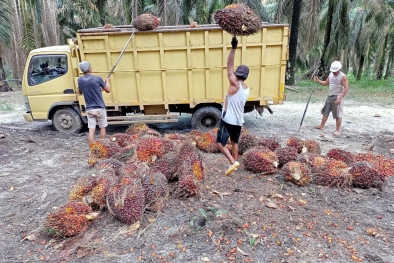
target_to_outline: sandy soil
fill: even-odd
[[[61,262],[140,262],[187,262],[362,262],[394,262],[392,249],[394,241],[394,181],[391,176],[382,191],[375,189],[334,189],[313,185],[298,187],[284,181],[280,174],[259,177],[241,168],[228,178],[222,175],[227,166],[226,160],[220,154],[203,154],[208,168],[200,197],[185,200],[170,198],[163,212],[159,214],[145,214],[137,231],[128,235],[129,227],[116,220],[107,212],[103,212],[100,220],[96,220],[85,234],[67,240],[53,239],[39,231],[48,212],[66,202],[70,188],[77,179],[89,169],[87,162],[88,149],[86,133],[71,135],[57,133],[50,123],[26,123],[23,119],[23,101],[20,93],[0,93],[0,103],[12,104],[12,110],[0,112],[0,146],[0,262],[28,262],[32,261]],[[320,141],[323,156],[330,148],[339,148],[353,152],[366,152],[368,147],[373,145],[373,151],[394,158],[389,150],[394,148],[394,109],[386,106],[362,104],[349,100],[345,105],[343,129],[340,137],[334,137],[332,133],[335,127],[335,121],[330,118],[324,131],[317,130],[312,127],[319,123],[321,103],[310,103],[302,128],[298,131],[306,103],[287,102],[283,105],[273,106],[274,114],[270,115],[266,110],[262,118],[254,113],[247,114],[245,128],[259,136],[276,138],[284,145],[288,136],[295,135],[305,139],[314,139]],[[182,115],[179,123],[150,125],[161,133],[188,132],[190,128],[190,115]],[[190,222],[202,216],[200,209],[204,209],[208,218],[206,225],[198,228],[190,226]],[[124,132],[127,127],[121,125],[107,129],[109,135],[119,132]],[[269,198],[278,207],[274,209],[265,206]],[[367,229],[374,229],[377,233],[371,234]],[[219,216],[213,216],[216,211],[222,211]],[[275,194],[280,194],[284,198],[275,198]]]

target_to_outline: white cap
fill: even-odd
[[[331,64],[330,71],[332,72],[336,72],[340,70],[341,70],[342,66],[341,62],[339,61],[335,61]]]
[[[82,61],[79,65],[81,70],[83,73],[87,73],[89,71],[90,67],[90,63],[87,61]]]

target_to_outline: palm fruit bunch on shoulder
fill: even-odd
[[[147,130],[150,128],[144,123],[133,123],[135,124],[131,124],[125,132],[126,134],[133,135],[138,134],[142,131]]]
[[[155,158],[160,157],[164,155],[165,151],[162,140],[160,138],[148,137],[144,137],[139,140],[139,142],[137,146],[137,159],[143,162],[152,163],[157,159]]]
[[[278,158],[275,153],[265,147],[259,146],[253,148],[249,150],[243,155],[242,159],[246,169],[251,171],[255,173],[268,174],[272,174],[276,172],[279,162]]]
[[[177,166],[177,154],[173,152],[171,152],[166,154],[162,157],[156,160],[153,164],[150,169],[152,170],[161,172],[167,179],[169,181],[171,181],[177,178],[176,174]]]
[[[183,134],[180,134],[176,133],[174,134],[166,134],[165,133],[164,138],[167,139],[178,141],[182,141],[187,139],[187,136]]]
[[[85,203],[81,202],[68,202],[57,209],[53,211],[46,217],[45,226],[49,233],[55,236],[64,237],[70,237],[75,236],[86,230],[91,222],[88,216],[92,211],[89,205]]]
[[[76,183],[72,186],[70,191],[69,198],[70,201],[82,201],[84,197],[88,195],[97,184],[97,179],[96,177],[88,176],[83,176],[78,179]]]
[[[195,180],[202,180],[205,176],[204,172],[204,168],[203,159],[201,153],[195,148],[189,140],[180,145],[178,152],[177,158],[177,163],[176,174],[179,178],[184,175],[192,175]]]
[[[291,162],[286,163],[281,170],[281,172],[283,175],[285,180],[293,183],[297,185],[304,186],[310,183],[312,179],[310,171],[306,165],[300,162],[293,161],[289,161]]]
[[[112,187],[109,190],[107,198],[107,207],[111,214],[115,216],[118,220],[122,222],[130,225],[135,223],[140,220],[144,211],[145,203],[145,191],[141,183],[141,179],[134,179],[128,184],[119,184]]]
[[[121,148],[117,143],[107,140],[102,139],[100,140],[95,141],[89,145],[90,147],[90,151],[89,158],[88,162],[90,166],[94,166],[97,162],[103,159],[107,159],[112,157],[113,156],[121,150]]]
[[[155,16],[151,14],[142,14],[133,19],[132,24],[134,27],[140,31],[155,30],[158,26],[160,24],[160,20]]]
[[[394,176],[394,161],[382,155],[377,154],[365,153],[358,153],[353,155],[354,159],[355,162],[364,161],[368,162],[375,165],[375,169],[377,169],[379,173],[380,174],[384,175],[386,177]]]
[[[101,160],[94,165],[94,168],[99,170],[102,169],[110,169],[114,170],[116,175],[119,175],[119,171],[122,169],[124,164],[120,161],[115,159],[103,159],[105,160]]]
[[[306,164],[311,167],[312,171],[314,171],[323,165],[328,161],[328,159],[322,156],[317,154],[307,153],[303,153],[298,156],[297,160]]]
[[[298,152],[296,148],[292,147],[285,147],[281,148],[278,148],[274,151],[278,158],[279,164],[279,166],[282,166],[291,161],[295,161],[296,160],[298,156]]]
[[[352,177],[347,167],[347,164],[341,161],[333,159],[329,159],[315,171],[313,178],[314,183],[320,185],[334,187],[350,187],[352,184]]]
[[[179,198],[187,198],[191,197],[196,196],[199,194],[199,188],[197,183],[193,175],[181,175],[179,179],[175,193],[175,195]]]
[[[319,142],[318,142],[314,140],[306,140],[305,139],[304,144],[302,151],[304,153],[321,154],[321,148]]]
[[[385,181],[385,176],[379,173],[379,172],[374,165],[367,162],[354,162],[349,170],[349,172],[352,176],[354,186],[362,188],[376,188],[381,189]]]
[[[254,147],[258,145],[259,141],[257,137],[249,133],[243,133],[245,134],[241,134],[238,143],[238,148],[239,154],[243,154],[249,149]]]
[[[304,145],[304,141],[301,139],[297,137],[293,136],[290,136],[292,137],[289,137],[286,143],[287,146],[296,148],[299,154],[300,152],[301,154]]]
[[[90,194],[94,203],[98,205],[101,208],[106,206],[106,200],[109,189],[116,184],[117,184],[118,180],[117,176],[113,170],[105,169],[107,170],[102,170],[100,171],[101,173],[96,180],[97,182],[96,186],[94,186]]]
[[[149,210],[156,212],[162,209],[169,194],[169,187],[167,179],[161,172],[153,170],[149,170],[151,171],[145,175],[142,179],[142,185],[145,191],[145,203]]]
[[[274,151],[279,148],[281,147],[279,142],[277,140],[270,138],[260,138],[258,144],[258,145],[263,146],[268,148],[272,151]]]
[[[326,155],[329,159],[330,158],[341,161],[347,164],[347,165],[351,165],[354,161],[352,153],[349,152],[341,149],[335,148],[333,148],[328,151]]]
[[[203,135],[201,136],[197,136],[195,139],[196,145],[199,149],[209,153],[216,153],[220,152],[220,150],[216,143],[216,134],[210,131],[203,133]]]
[[[232,35],[241,36],[247,36],[255,34],[259,30],[261,26],[261,20],[259,16],[257,16],[253,10],[247,6],[243,4],[231,4],[222,9],[216,11],[214,15],[214,19],[217,24],[224,30]]]
[[[126,133],[117,133],[115,134],[110,136],[110,141],[116,142],[119,146],[124,147],[132,143],[133,139],[131,135]]]

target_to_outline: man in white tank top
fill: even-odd
[[[231,42],[232,48],[229,54],[227,62],[227,71],[229,83],[229,88],[225,97],[222,113],[222,117],[220,122],[216,141],[219,148],[229,161],[230,163],[229,169],[226,171],[226,175],[228,175],[235,170],[240,165],[237,160],[238,158],[238,141],[241,133],[241,129],[244,122],[243,116],[245,104],[249,96],[249,87],[243,82],[247,79],[249,72],[249,68],[244,65],[240,65],[234,73],[234,63],[235,51],[237,47],[238,41],[234,36]],[[225,147],[229,138],[232,145],[231,155],[227,148]]]
[[[321,111],[322,117],[321,124],[314,127],[317,129],[323,130],[325,124],[328,119],[330,112],[332,112],[333,117],[336,121],[336,129],[333,134],[336,136],[340,136],[340,129],[342,121],[343,113],[343,99],[347,93],[349,89],[348,79],[346,75],[341,71],[342,66],[339,61],[334,61],[331,65],[330,70],[331,72],[328,77],[325,81],[320,80],[316,75],[313,80],[324,86],[329,86],[328,96],[326,100],[325,104]]]

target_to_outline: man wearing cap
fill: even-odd
[[[328,77],[325,81],[320,80],[316,75],[313,80],[324,86],[329,86],[328,96],[326,100],[325,104],[321,111],[322,117],[321,124],[314,127],[317,129],[323,130],[326,122],[331,111],[333,116],[336,121],[336,129],[334,132],[335,137],[340,135],[340,128],[342,120],[343,112],[343,99],[347,93],[349,89],[348,79],[346,75],[341,71],[342,66],[339,61],[334,61],[331,65],[330,70],[331,72]]]
[[[88,139],[89,144],[93,143],[95,133],[96,125],[97,121],[100,129],[100,138],[106,138],[106,127],[108,126],[107,121],[106,109],[101,91],[110,92],[109,76],[104,83],[103,79],[97,76],[91,75],[92,71],[91,64],[87,61],[82,61],[79,65],[81,70],[85,75],[77,79],[80,92],[84,95],[84,97],[86,104],[86,111],[87,115],[89,132]]]
[[[240,164],[237,162],[238,156],[238,141],[241,133],[241,129],[244,122],[243,116],[245,104],[249,96],[249,87],[243,82],[247,79],[249,72],[249,68],[244,65],[240,65],[234,73],[234,63],[235,51],[237,47],[238,41],[234,36],[231,41],[232,49],[229,54],[227,62],[227,71],[229,83],[229,88],[225,97],[222,111],[222,115],[219,126],[216,142],[219,148],[229,161],[230,163],[228,170],[226,172],[226,176],[235,171]],[[232,145],[231,155],[227,148],[225,147],[229,138]]]

